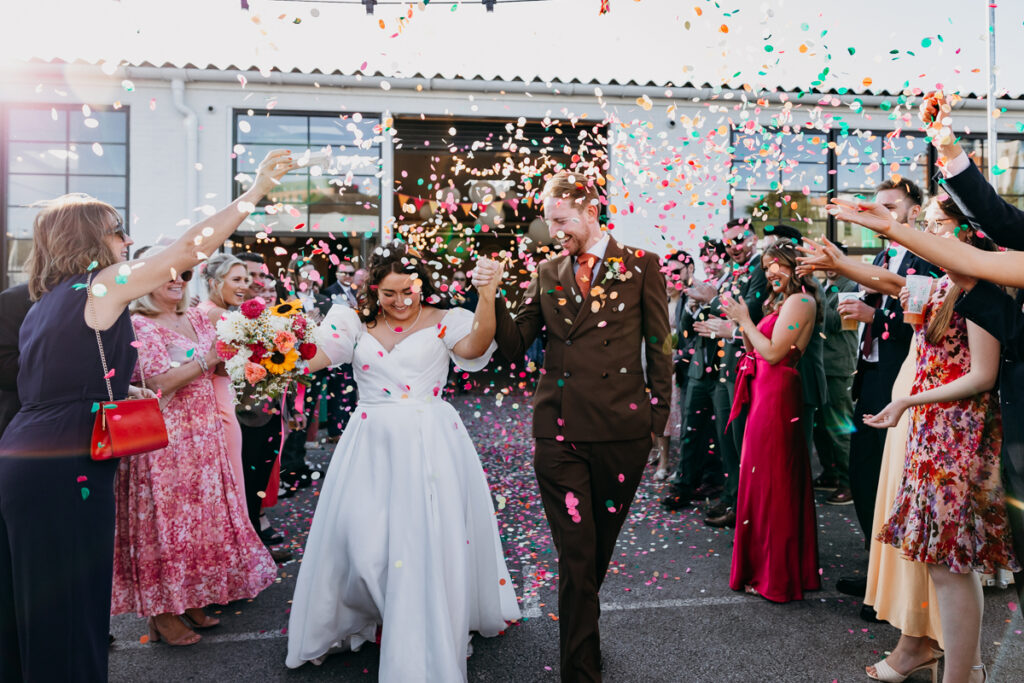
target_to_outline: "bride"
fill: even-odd
[[[466,681],[470,631],[493,637],[521,615],[505,563],[488,485],[474,446],[456,410],[439,396],[447,380],[449,359],[468,372],[483,369],[493,352],[495,283],[479,290],[480,301],[475,314],[460,308],[448,308],[420,254],[397,241],[375,250],[358,312],[346,306],[334,306],[316,332],[320,352],[311,360],[311,371],[343,363],[352,363],[360,399],[339,442],[324,481],[299,573],[289,621],[287,667],[295,668],[310,660],[316,663],[331,651],[354,650],[380,633],[380,681]],[[482,258],[476,267],[495,274],[497,263]]]

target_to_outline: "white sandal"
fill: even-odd
[[[884,683],[902,683],[915,673],[924,670],[930,670],[932,675],[932,683],[937,683],[938,677],[938,659],[934,658],[916,667],[905,674],[901,674],[890,666],[886,658],[874,664],[876,675],[871,675],[865,668],[865,673],[874,680],[882,681]]]

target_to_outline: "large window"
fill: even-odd
[[[5,160],[5,208],[3,217],[5,241],[3,284],[8,286],[25,281],[24,265],[31,245],[32,221],[38,210],[32,204],[68,193],[82,192],[112,204],[126,219],[128,204],[128,114],[126,110],[96,109],[84,105],[75,107],[26,106],[8,107],[4,113]]]
[[[818,237],[826,234],[828,216],[825,211],[829,189],[829,136],[819,131],[807,129],[792,129],[788,128],[749,133],[736,131],[733,142],[734,153],[730,178],[732,189],[734,216],[749,216],[758,234],[763,235],[765,226],[781,223],[791,224],[810,236]]]
[[[789,223],[811,237],[825,236],[843,242],[854,253],[873,253],[881,245],[874,233],[858,226],[839,224],[826,213],[825,208],[830,197],[870,197],[882,181],[897,175],[911,179],[927,192],[930,186],[932,159],[929,142],[919,133],[898,134],[891,132],[834,130],[827,132],[789,127],[755,132],[733,131],[734,156],[730,175],[733,217],[750,217],[758,233],[763,235],[765,226],[780,223]]]
[[[380,226],[381,158],[382,129],[379,118],[358,113],[336,115],[247,110],[234,112],[234,153],[235,197],[247,187],[245,176],[251,177],[268,151],[277,148],[289,148],[299,160],[311,162],[287,175],[279,186],[269,194],[236,237],[236,241],[263,252],[272,262],[281,260],[272,245],[282,245],[291,251],[299,251],[310,237],[333,237],[332,251],[339,255],[364,256],[378,235]],[[330,152],[330,164],[318,164],[316,155]],[[279,212],[273,206],[284,203],[285,209]]]
[[[990,160],[987,153],[987,142],[986,138],[971,137],[963,139],[961,144],[979,166],[983,173],[994,186],[1002,197],[1019,208],[1024,209],[1024,139],[1000,135],[997,144],[998,152],[995,160]],[[993,173],[992,166],[994,162],[998,169]]]

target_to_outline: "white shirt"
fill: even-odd
[[[969,167],[972,162],[966,153],[962,153],[951,160],[947,161],[945,165],[941,167],[943,176],[947,178],[957,175],[963,172]]]
[[[902,263],[907,253],[907,249],[899,244],[893,247],[897,253],[889,258],[888,270],[893,273],[898,273]],[[879,338],[873,338],[871,352],[864,359],[868,362],[873,362],[877,363],[879,360]],[[858,335],[862,340],[866,323],[860,323],[858,330]],[[889,295],[884,295],[880,305],[881,309],[885,307],[889,299]]]
[[[585,252],[598,257],[591,276],[591,283],[597,282],[597,276],[603,261],[610,238],[606,232],[596,244]],[[577,258],[573,258],[573,269],[574,275],[578,272],[579,266],[579,262]]]

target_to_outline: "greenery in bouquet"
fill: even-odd
[[[308,361],[316,355],[317,349],[314,339],[316,326],[305,314],[300,301],[286,301],[270,307],[260,297],[244,302],[238,310],[227,313],[217,324],[217,349],[238,396],[243,393],[252,399],[259,400],[280,397],[294,381],[309,385]]]

